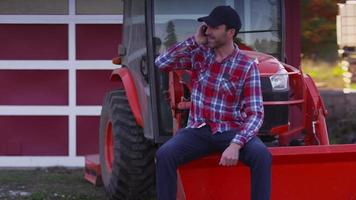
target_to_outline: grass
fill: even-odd
[[[345,77],[346,72],[344,68],[342,67],[342,63],[335,63],[317,62],[310,60],[302,60],[302,66],[303,72],[310,75],[316,83],[316,85],[320,88],[337,89],[341,89],[347,87],[347,81]]]
[[[356,83],[351,83],[350,86],[351,89],[356,89]]]
[[[95,187],[85,180],[83,176],[84,174],[83,169],[50,168],[40,169],[0,169],[0,199],[17,200],[91,200],[97,200],[106,199],[103,187],[99,188]]]

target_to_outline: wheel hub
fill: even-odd
[[[113,122],[109,121],[106,126],[105,134],[105,138],[104,149],[105,159],[107,171],[111,173],[113,164],[114,157],[113,140],[112,127],[112,123]]]

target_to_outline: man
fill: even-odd
[[[216,151],[223,152],[219,164],[223,166],[235,166],[239,160],[251,168],[251,199],[256,200],[264,200],[270,198],[271,156],[269,151],[256,135],[263,121],[263,107],[259,73],[255,61],[243,54],[232,41],[241,27],[241,21],[236,11],[229,6],[217,6],[208,16],[197,19],[204,24],[199,26],[194,36],[174,46],[165,53],[156,58],[155,64],[162,70],[191,69],[193,84],[191,94],[191,107],[187,127],[179,130],[176,135],[160,147],[156,154],[157,195],[159,200],[172,200],[176,199],[177,166]]]

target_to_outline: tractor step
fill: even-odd
[[[84,177],[87,181],[91,183],[95,186],[100,186],[102,185],[101,170],[99,158],[99,154],[93,154],[91,155],[86,155],[85,158],[85,173]]]

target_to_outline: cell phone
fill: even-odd
[[[202,30],[202,34],[205,36],[207,36],[206,32],[208,27],[206,26],[208,25],[203,25],[201,29]]]

